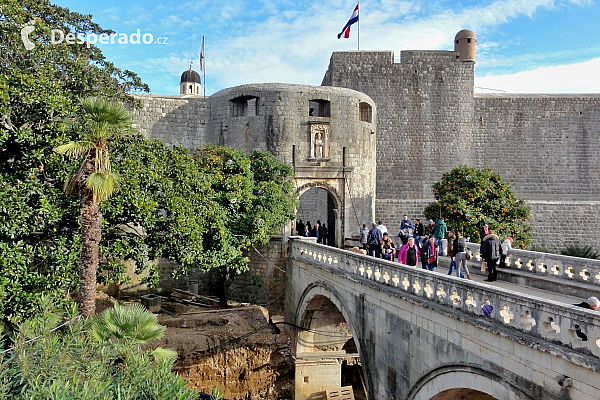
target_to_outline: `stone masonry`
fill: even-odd
[[[431,186],[446,172],[459,165],[467,165],[479,168],[491,168],[499,173],[532,208],[532,235],[534,244],[556,249],[569,245],[581,245],[587,242],[600,242],[600,232],[581,228],[600,219],[600,208],[597,199],[600,189],[600,95],[473,95],[473,62],[460,62],[455,51],[402,51],[400,63],[395,63],[392,51],[352,51],[333,54],[322,84],[351,88],[367,93],[378,105],[376,217],[395,227],[405,212],[411,217],[421,217],[424,206],[433,200]]]

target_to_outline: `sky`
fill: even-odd
[[[337,39],[337,35],[347,22],[356,4],[354,0],[301,1],[293,0],[183,0],[179,1],[89,0],[54,0],[56,4],[84,14],[92,14],[94,21],[104,28],[129,35],[140,30],[141,35],[151,34],[154,42],[150,44],[98,44],[106,57],[118,67],[136,72],[155,94],[178,94],[181,73],[188,69],[190,60],[194,69],[199,70],[199,55],[201,39],[205,35],[206,95],[240,84],[274,82],[320,85],[333,51],[357,50],[357,25],[352,26],[349,39]],[[393,50],[398,63],[401,50],[453,50],[454,35],[462,29],[471,29],[477,36],[477,61],[475,67],[475,93],[600,93],[600,5],[594,0],[365,0],[360,3],[360,50]]]

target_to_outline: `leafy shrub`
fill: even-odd
[[[0,399],[51,399],[55,400],[80,399],[96,399],[187,400],[197,398],[197,393],[185,388],[186,381],[171,371],[176,353],[163,349],[141,349],[142,344],[162,336],[164,328],[157,324],[156,317],[141,307],[114,307],[95,317],[84,319],[80,318],[74,304],[64,312],[57,312],[48,297],[41,299],[41,313],[20,325],[11,350],[3,356],[0,377]],[[53,327],[63,324],[65,320],[71,322],[65,324],[59,329],[52,331]]]
[[[570,246],[560,250],[560,254],[570,256],[583,258],[594,259],[600,259],[600,252],[592,248],[592,246],[577,247],[578,246]]]

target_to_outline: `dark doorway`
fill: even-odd
[[[299,207],[297,211],[296,219],[301,220],[305,224],[309,221],[312,228],[318,221],[325,225],[327,232],[326,239],[318,241],[331,246],[336,246],[336,215],[335,202],[331,194],[325,189],[321,187],[314,187],[305,191],[299,198]],[[298,232],[299,236],[302,233]]]

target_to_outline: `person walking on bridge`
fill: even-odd
[[[359,241],[363,249],[367,250],[368,248],[368,238],[369,230],[366,226],[366,224],[363,224],[362,228],[360,230],[360,234]]]
[[[383,236],[381,230],[377,228],[377,224],[373,221],[372,227],[368,234],[368,245],[369,255],[373,256],[380,259],[380,242]]]
[[[435,237],[432,235],[429,236],[429,241],[424,244],[421,254],[422,269],[428,269],[433,272],[436,266],[437,266],[438,254],[435,244]]]
[[[443,255],[443,244],[442,239],[444,239],[446,235],[447,230],[447,226],[445,222],[444,221],[444,217],[440,217],[440,219],[435,223],[434,227],[434,231],[435,243],[438,248],[438,255]]]
[[[484,281],[488,282],[492,282],[497,280],[497,266],[502,254],[501,242],[498,237],[493,230],[489,230],[490,233],[484,237],[482,243],[480,247],[480,253],[482,258],[486,261],[488,270],[488,278]]]
[[[467,253],[468,249],[466,244],[466,240],[463,236],[460,231],[455,231],[455,239],[454,239],[452,255],[454,260],[456,264],[457,272],[457,276],[464,277],[465,275],[467,279],[471,279],[467,265]]]
[[[404,245],[400,248],[398,256],[398,262],[402,264],[412,266],[416,266],[418,261],[420,257],[420,252],[418,247],[415,243],[415,239],[412,237],[410,237],[407,244]]]
[[[577,304],[573,304],[576,306],[588,309],[600,311],[600,300],[596,297],[589,297],[587,300]]]

